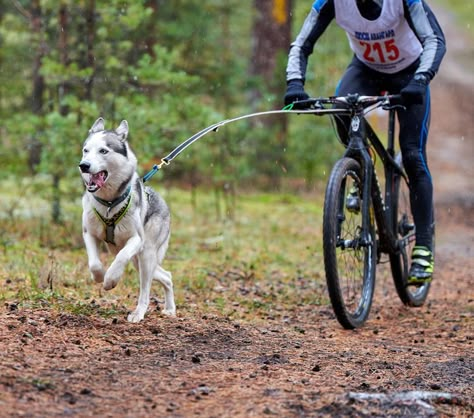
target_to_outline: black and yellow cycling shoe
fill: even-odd
[[[421,286],[427,283],[431,282],[434,269],[434,260],[432,251],[428,248],[423,246],[414,246],[412,254],[412,262],[407,281],[407,285]]]

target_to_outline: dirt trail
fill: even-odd
[[[474,131],[473,70],[466,67],[466,57],[474,55],[467,42],[458,50],[461,40],[446,16],[438,11],[446,32],[450,49],[441,73],[433,83],[433,114],[429,149],[430,165],[435,181],[437,220],[437,273],[427,305],[420,309],[407,309],[400,304],[390,283],[381,285],[387,290],[375,300],[371,318],[363,329],[350,332],[341,329],[329,307],[300,306],[262,324],[239,323],[219,316],[208,316],[189,311],[172,320],[153,314],[142,324],[134,326],[124,321],[55,313],[50,310],[27,310],[10,304],[0,309],[0,417],[107,416],[122,417],[255,417],[270,416],[293,417],[346,416],[473,416],[474,383],[473,330],[474,212],[473,157]]]

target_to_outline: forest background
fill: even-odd
[[[77,176],[77,165],[82,143],[91,124],[100,115],[106,119],[108,128],[113,128],[123,119],[127,119],[131,128],[130,140],[144,171],[193,133],[219,120],[252,112],[281,108],[285,85],[285,66],[290,42],[292,17],[301,23],[311,4],[306,2],[266,1],[253,2],[219,1],[97,1],[3,1],[1,8],[0,102],[2,178],[43,174],[51,178],[55,201],[53,220],[60,221],[61,182]],[[200,184],[215,187],[251,184],[279,188],[284,178],[303,178],[310,184],[322,175],[336,153],[329,125],[302,118],[275,117],[236,124],[218,135],[207,138],[184,153],[166,179],[195,187]],[[320,95],[331,94],[346,59],[344,40],[337,31],[328,31],[326,42],[322,43],[314,62],[324,62],[324,69],[308,71],[308,88]]]
[[[0,59],[1,179],[13,176],[17,179],[42,173],[50,177],[53,190],[53,220],[60,221],[61,181],[76,177],[81,144],[94,120],[103,115],[111,129],[123,119],[128,119],[131,129],[131,143],[139,158],[142,170],[146,170],[183,140],[211,123],[247,113],[281,108],[285,86],[285,70],[288,48],[310,8],[311,2],[291,0],[230,1],[160,0],[133,1],[127,0],[100,1],[0,0]],[[209,137],[184,153],[165,181],[178,181],[194,187],[200,184],[230,189],[249,184],[278,190],[287,179],[302,179],[309,190],[317,179],[322,179],[340,152],[335,142],[332,128],[326,119],[278,116],[234,124],[215,137]],[[332,25],[316,48],[307,75],[307,91],[320,96],[331,94],[347,62],[349,52],[344,33]],[[461,9],[463,1],[451,0],[453,7]]]

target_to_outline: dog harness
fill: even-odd
[[[133,192],[132,194],[129,189],[128,199],[126,203],[114,216],[110,218],[102,216],[97,210],[96,208],[93,208],[95,213],[99,219],[104,225],[105,229],[105,242],[111,244],[116,245],[114,240],[115,236],[114,232],[116,226],[126,214],[131,206]],[[117,204],[113,205],[109,205],[109,210]]]
[[[108,207],[108,211],[116,206],[125,200],[129,195],[131,191],[131,185],[129,185],[124,193],[115,199],[111,201],[105,200],[93,195],[94,199],[103,205]]]

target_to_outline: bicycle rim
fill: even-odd
[[[360,327],[366,320],[370,311],[374,291],[376,260],[376,243],[373,210],[371,205],[371,213],[367,214],[370,224],[370,232],[365,244],[362,235],[362,211],[349,211],[346,206],[346,196],[354,185],[360,192],[362,188],[361,170],[360,166],[354,159],[344,158],[337,162],[331,173],[326,191],[323,220],[323,246],[326,277],[330,300],[336,316],[339,322],[344,328],[349,329]]]
[[[430,287],[430,282],[420,286],[407,286],[407,281],[409,272],[412,250],[415,244],[415,230],[413,217],[411,211],[409,190],[409,186],[404,178],[400,176],[396,176],[394,180],[393,205],[393,213],[395,217],[393,220],[399,242],[399,252],[396,254],[390,254],[390,262],[394,283],[400,300],[406,305],[416,307],[423,305],[427,297]],[[397,163],[401,165],[401,154],[398,154],[396,158]],[[434,223],[432,227],[433,233],[433,245],[434,243]]]

